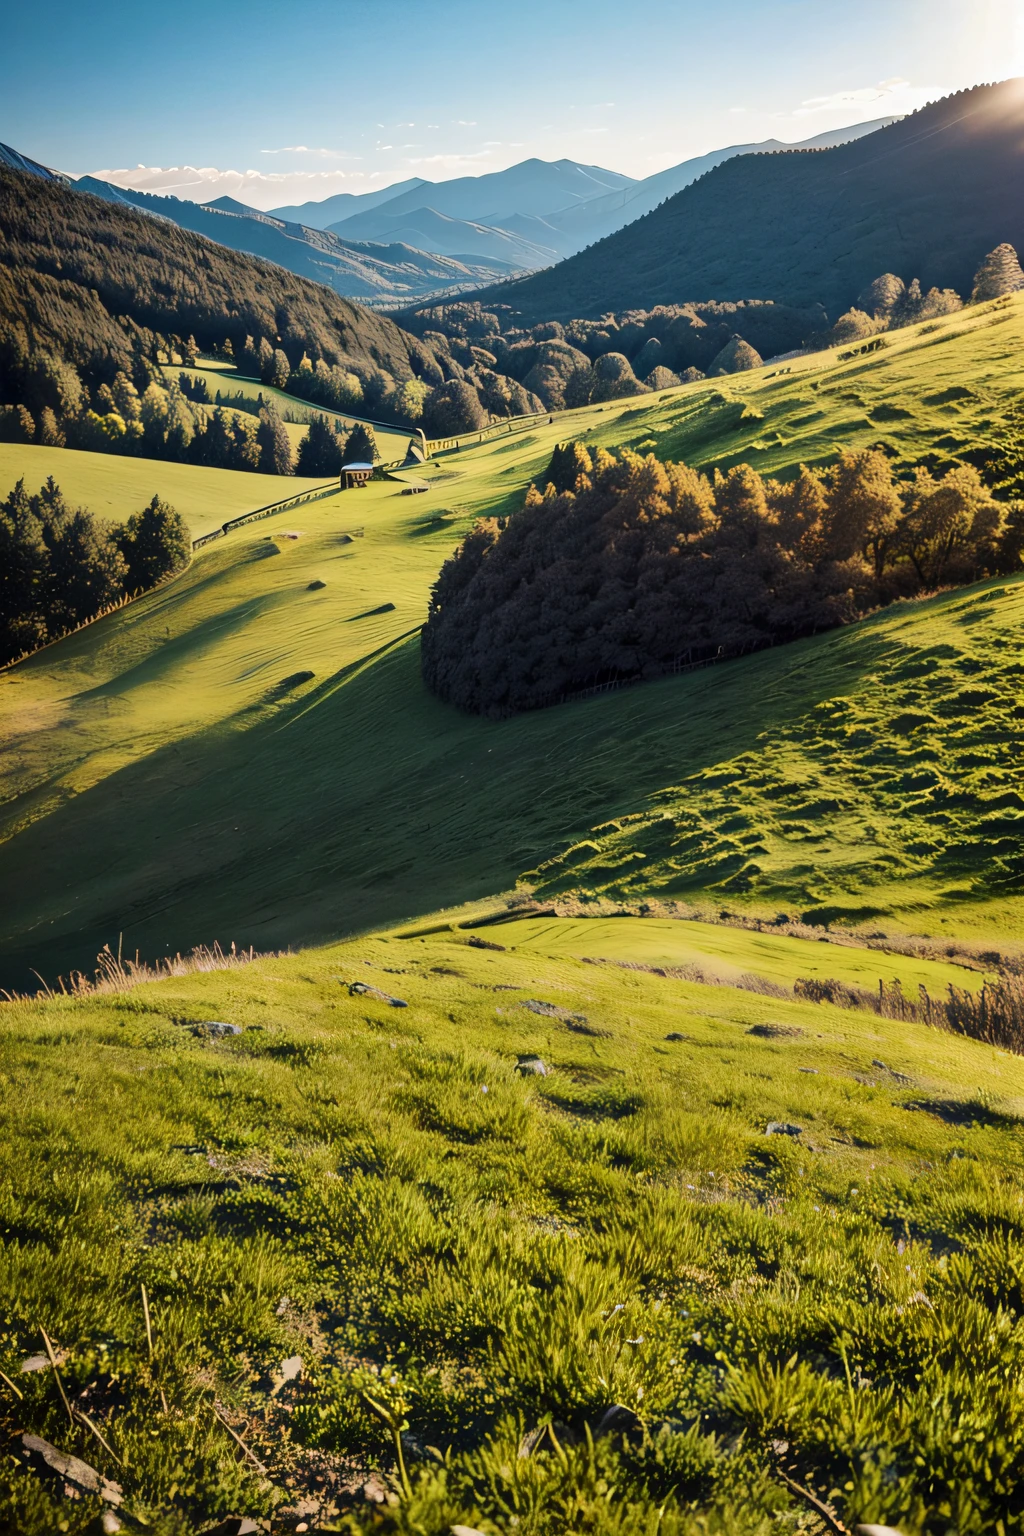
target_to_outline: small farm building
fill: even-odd
[[[367,484],[373,476],[373,465],[366,462],[353,462],[343,466],[341,473],[341,489],[362,487]]]

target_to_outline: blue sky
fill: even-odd
[[[11,8],[0,58],[0,140],[70,173],[123,171],[122,181],[202,197],[230,190],[261,206],[376,188],[414,174],[433,180],[499,169],[531,155],[580,160],[640,176],[725,144],[775,137],[792,142],[835,127],[905,110],[964,86],[1024,73],[1024,7],[1019,0],[645,0],[518,0],[501,6],[479,0],[305,0],[302,6],[251,0],[239,6],[181,0],[174,6],[57,0],[47,6]]]

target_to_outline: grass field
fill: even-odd
[[[202,550],[182,577],[0,675],[0,986],[91,964],[102,943],[152,957],[206,942],[301,950],[84,995],[0,1001],[0,1527],[27,1536],[95,1536],[103,1506],[23,1453],[25,1431],[75,1454],[116,1485],[126,1530],[188,1536],[233,1513],[278,1533],[345,1531],[356,1536],[808,1536],[875,1521],[911,1536],[1023,1536],[1024,1061],[989,1044],[869,1010],[812,1003],[798,982],[972,991],[1024,941],[1019,780],[1024,575],[895,607],[849,628],[675,678],[499,722],[458,715],[424,691],[416,635],[438,567],[481,511],[510,512],[565,436],[781,471],[881,437],[905,460],[953,450],[946,437],[987,430],[1021,388],[1024,300],[898,336],[870,360],[818,359],[574,415],[437,459],[419,496],[387,480],[244,527]]]
[[[444,1536],[458,1523],[495,1536],[696,1536],[825,1530],[799,1487],[832,1504],[846,1524],[874,1520],[914,1533],[1020,1531],[1020,1405],[1024,1063],[984,1044],[863,1013],[582,962],[576,922],[480,929],[513,949],[473,949],[466,935],[385,936],[106,995],[0,1006],[0,1371],[0,1421],[13,1450],[0,1467],[0,1523],[27,1536],[98,1531],[100,1500],[72,1501],[17,1453],[24,1428],[77,1455],[122,1488],[127,1528],[183,1536],[230,1512],[271,1520],[274,1531],[343,1529]],[[44,1328],[61,1371],[20,1369],[43,1349]],[[776,939],[786,969],[806,964],[799,941]],[[596,927],[587,949],[634,945]],[[236,1025],[237,1036],[218,1039],[206,1020]],[[534,1056],[547,1076],[517,1067]]]
[[[893,609],[854,627],[695,674],[501,723],[462,717],[423,691],[415,636],[437,568],[479,511],[512,511],[558,440],[576,432],[605,443],[650,441],[703,463],[735,456],[746,426],[697,439],[696,420],[718,421],[722,409],[700,384],[648,401],[576,412],[526,432],[445,455],[428,470],[429,493],[409,498],[388,481],[241,530],[203,552],[183,578],[2,676],[2,802],[0,984],[15,985],[90,961],[104,941],[155,955],[215,939],[267,946],[318,941],[498,893],[525,876],[543,898],[719,905],[932,932],[1021,937],[1018,650],[1024,591],[1018,578]],[[897,332],[886,351],[853,363],[807,358],[781,379],[754,372],[721,383],[745,409],[790,412],[770,469],[824,455],[852,372],[864,400],[911,402],[898,420],[908,458],[932,451],[956,404],[928,405],[955,377],[997,416],[1020,389],[1024,302],[953,317],[935,332]],[[798,427],[799,403],[816,384],[827,413]],[[880,429],[865,417],[845,441],[875,441]],[[357,523],[366,537],[343,541]]]
[[[183,516],[194,539],[204,535],[234,517],[323,483],[322,479],[304,479],[288,476],[275,476],[40,446],[3,443],[0,447],[0,500],[23,478],[29,491],[35,493],[51,474],[71,504],[85,506],[97,516],[120,522],[147,504],[155,494],[172,504]]]

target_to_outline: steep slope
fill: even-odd
[[[833,130],[793,144],[774,139],[719,149],[655,173],[631,186],[546,215],[545,222],[556,234],[560,256],[570,255],[645,215],[717,166],[741,155],[779,153],[800,150],[828,148],[862,138],[901,119],[884,118],[838,130]]]
[[[78,189],[117,204],[132,206],[231,248],[273,262],[299,276],[326,284],[340,294],[366,302],[393,304],[440,291],[456,290],[505,275],[522,264],[508,259],[488,260],[485,253],[473,254],[464,261],[410,247],[399,235],[389,237],[387,245],[356,243],[332,233],[288,223],[225,197],[215,204],[201,205],[185,200],[122,189],[88,176],[75,183]]]
[[[436,571],[477,515],[513,512],[561,439],[655,447],[659,455],[725,467],[745,459],[774,474],[879,440],[907,463],[975,441],[1020,395],[1024,296],[996,309],[983,305],[931,332],[905,331],[884,352],[846,361],[822,354],[771,377],[754,370],[717,389],[692,385],[641,401],[579,411],[463,448],[424,469],[429,492],[411,499],[388,481],[243,529],[202,551],[184,577],[0,677],[0,985],[29,985],[31,965],[48,974],[89,963],[105,940],[154,956],[218,938],[270,947],[325,938],[507,890],[527,870],[542,889],[579,885],[600,893],[624,881],[635,901],[647,859],[652,893],[756,909],[885,908],[894,924],[909,907],[915,932],[1024,927],[1011,870],[999,885],[1000,839],[1019,840],[1014,778],[1019,723],[1012,700],[1024,621],[1024,581],[895,609],[860,625],[707,670],[502,722],[462,716],[425,693],[416,638]],[[912,667],[949,685],[913,698]],[[736,820],[745,775],[752,781],[748,827]],[[588,836],[588,829],[633,814],[641,819]],[[780,774],[791,800],[774,796]]]
[[[501,289],[500,300],[520,310],[526,323],[690,300],[764,298],[802,304],[821,302],[833,317],[851,304],[865,285],[885,270],[964,293],[983,255],[1003,241],[1024,246],[1024,81],[1014,80],[958,93],[860,140],[829,149],[740,156],[723,163],[646,216],[553,269]]]
[[[227,335],[237,347],[248,334],[279,338],[284,348],[371,368],[380,365],[397,378],[409,378],[431,364],[430,351],[387,319],[338,296],[322,283],[309,281],[129,207],[107,202],[70,187],[0,167],[0,317],[9,326],[22,327],[32,343],[84,366],[130,367],[132,326],[185,336],[192,333],[202,348],[218,347]]]
[[[6,144],[0,143],[0,165],[47,180],[54,180],[67,183],[69,179],[61,173],[52,170],[25,156]]]

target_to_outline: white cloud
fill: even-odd
[[[266,155],[271,155],[287,153],[309,153],[307,146],[287,146],[285,147],[270,149],[262,149],[260,153]]]
[[[828,95],[808,98],[792,111],[773,114],[777,119],[799,119],[810,116],[841,114],[849,121],[863,120],[871,117],[897,115],[909,113],[948,93],[947,88],[932,86],[916,86],[904,77],[894,77],[873,85],[836,91]]]
[[[317,171],[269,172],[253,169],[242,171],[212,167],[148,167],[139,165],[132,169],[106,169],[90,172],[96,177],[123,188],[176,197],[195,202],[208,202],[226,194],[259,209],[269,209],[286,204],[323,199],[339,192],[359,193],[374,190],[400,178],[395,172],[330,169]]]

